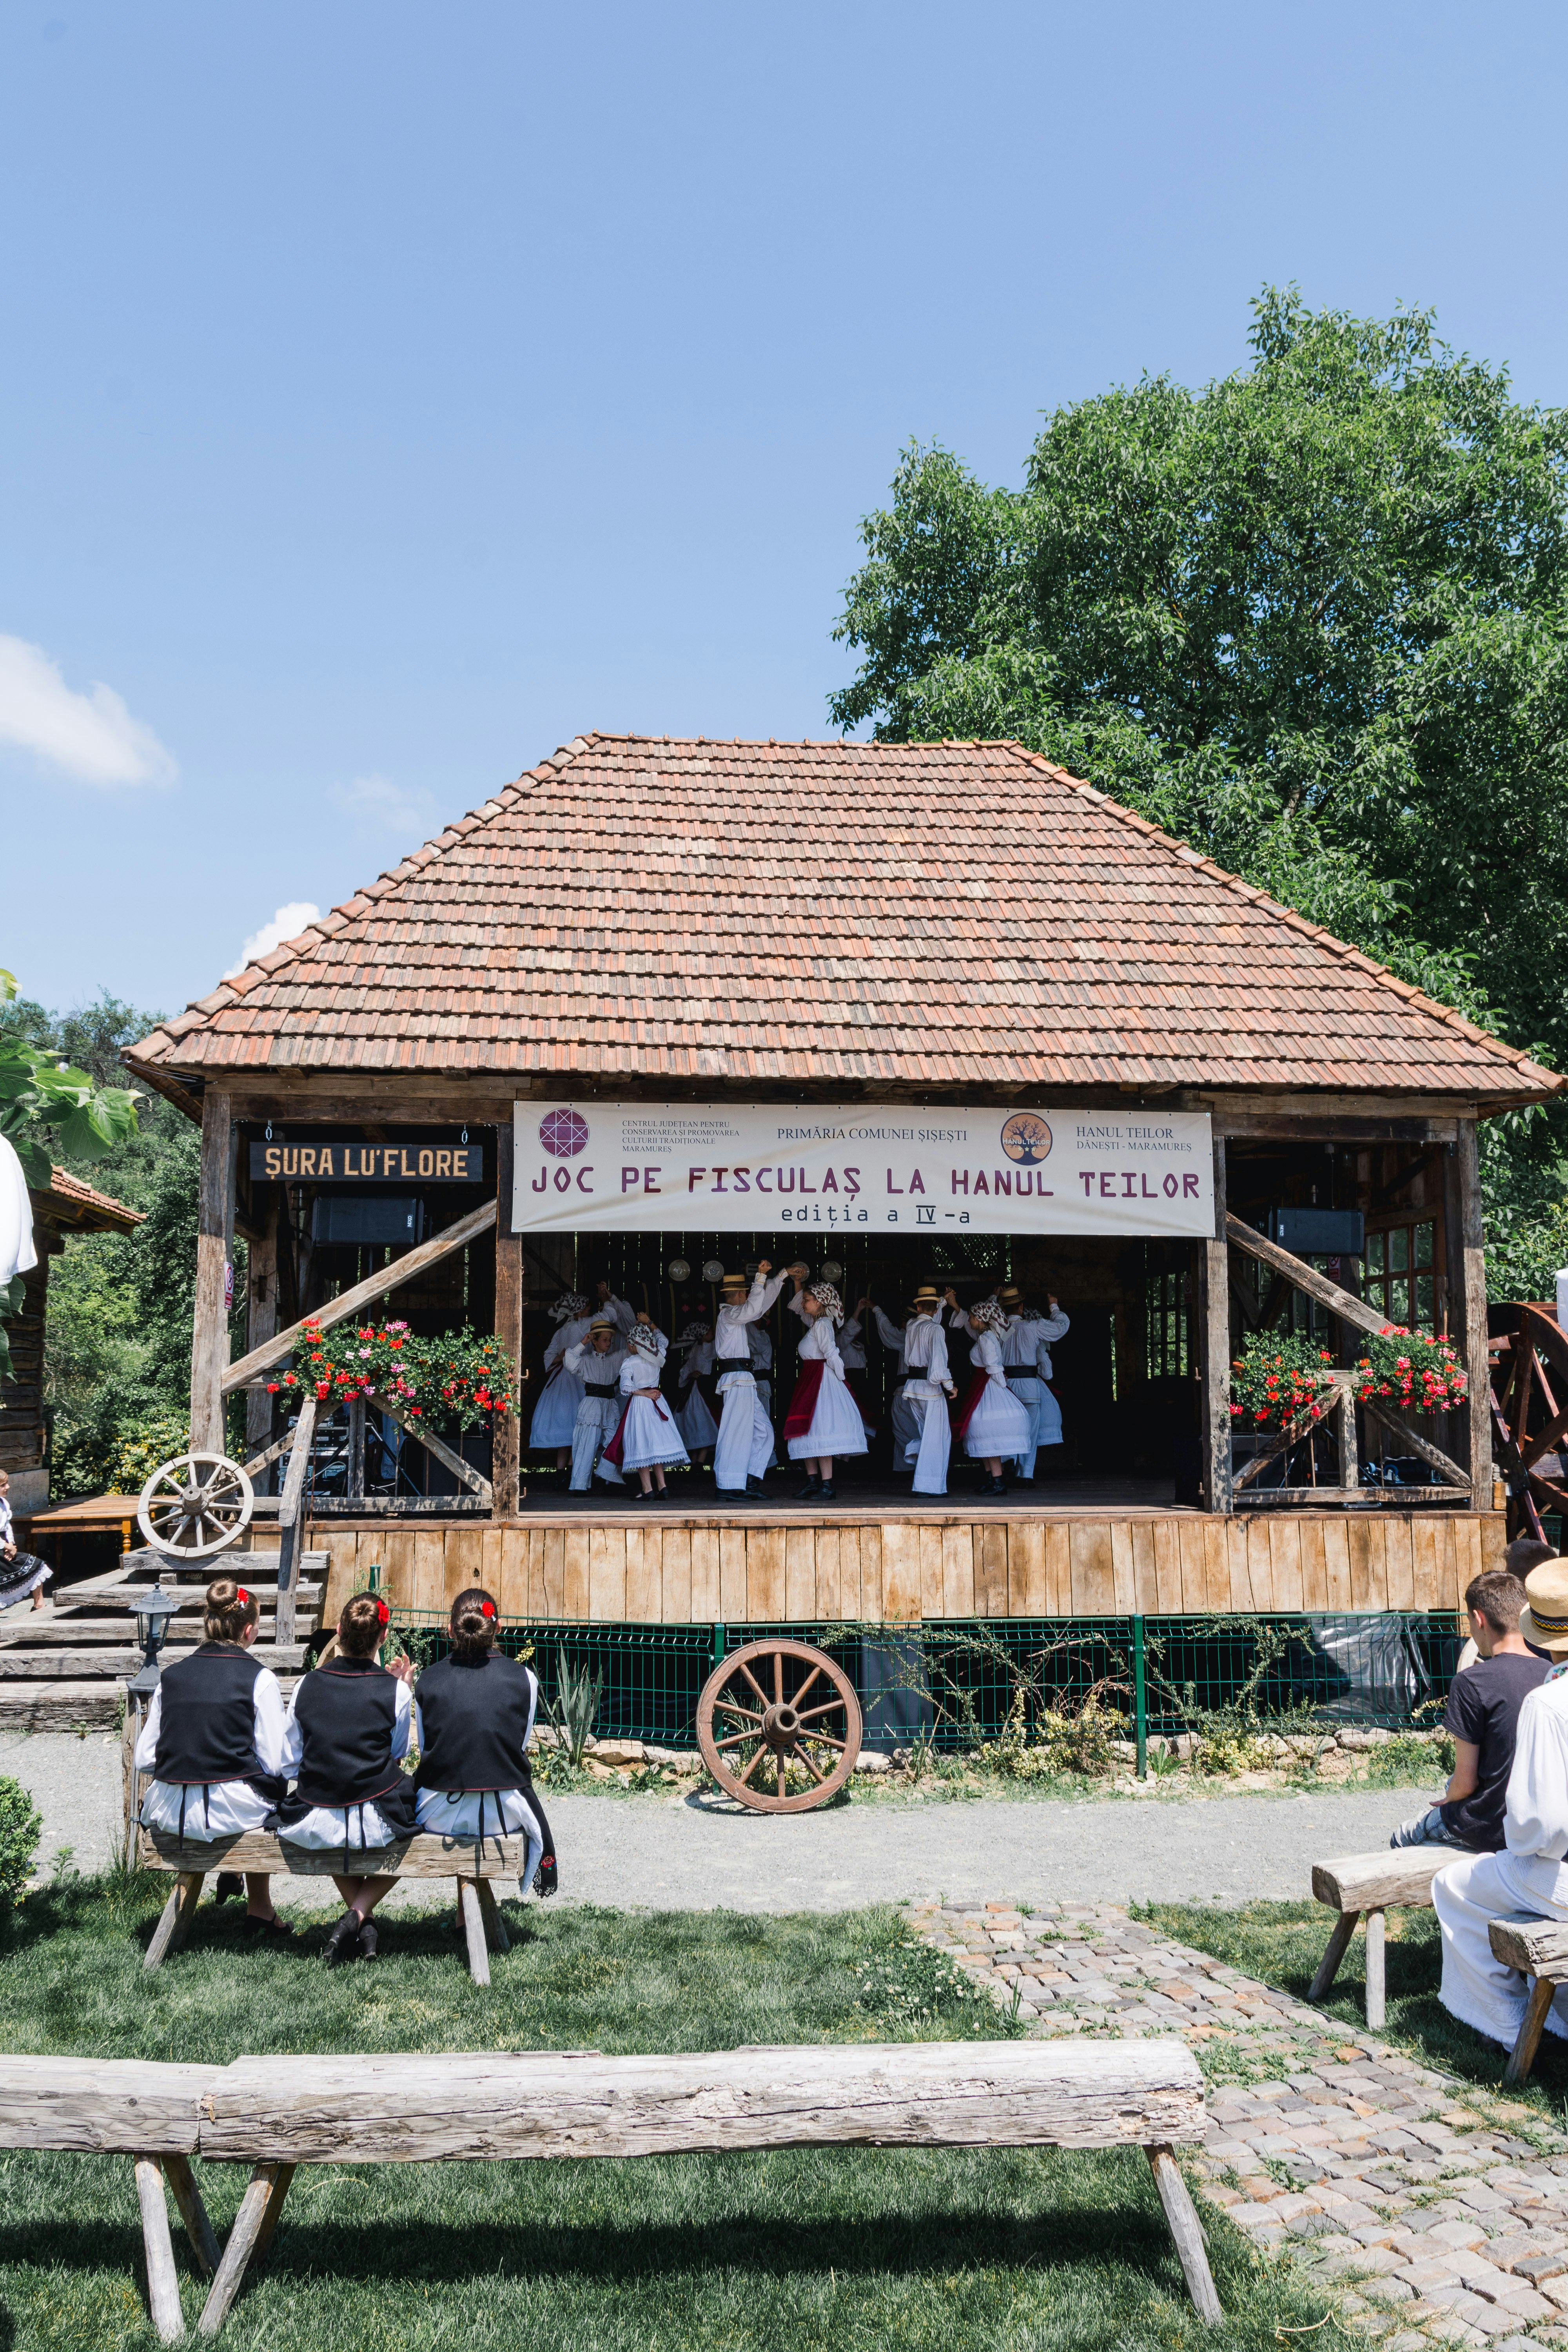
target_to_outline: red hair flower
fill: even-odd
[[[488,1619],[493,1619],[496,1615],[495,1604],[490,1600],[486,1600],[481,1604],[481,1614]]]

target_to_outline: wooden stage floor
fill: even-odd
[[[1033,1485],[1014,1484],[1005,1497],[991,1497],[966,1482],[953,1486],[944,1497],[912,1494],[910,1482],[885,1474],[836,1483],[836,1500],[827,1506],[797,1498],[802,1477],[793,1468],[768,1474],[765,1498],[719,1493],[710,1475],[688,1474],[670,1482],[668,1500],[643,1504],[633,1499],[634,1480],[618,1489],[596,1479],[592,1493],[574,1494],[563,1480],[531,1475],[517,1515],[521,1521],[654,1521],[691,1524],[784,1521],[792,1525],[805,1517],[843,1521],[934,1518],[944,1521],[1016,1515],[1035,1518],[1078,1513],[1169,1513],[1177,1509],[1170,1479],[1037,1479]]]

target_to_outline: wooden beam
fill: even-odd
[[[223,1378],[222,1388],[226,1394],[291,1355],[306,1319],[325,1328],[350,1318],[385,1294],[398,1288],[489,1228],[495,1221],[498,1205],[493,1198],[363,1281],[332,1299],[235,1362]]]
[[[377,1410],[387,1414],[403,1430],[458,1478],[459,1483],[489,1505],[492,1502],[492,1485],[472,1467],[461,1455],[424,1426],[423,1422],[413,1421],[405,1409],[380,1392],[372,1392],[370,1401]],[[358,1508],[364,1508],[366,1501],[362,1493],[358,1498],[349,1497]]]
[[[275,1198],[267,1208],[261,1236],[248,1244],[247,1349],[252,1351],[272,1339],[278,1328],[278,1231],[279,1202]],[[263,1386],[251,1391],[247,1399],[246,1440],[247,1453],[255,1454],[266,1447],[270,1434],[273,1411],[272,1401]]]
[[[1229,1262],[1227,1238],[1226,1142],[1223,1135],[1213,1135],[1214,1234],[1199,1243],[1199,1314],[1204,1426],[1201,1492],[1205,1509],[1225,1515],[1232,1509],[1230,1379]]]
[[[1231,1213],[1226,1217],[1226,1229],[1229,1241],[1284,1276],[1291,1284],[1332,1310],[1342,1319],[1371,1334],[1382,1334],[1387,1319],[1356,1296],[1334,1283]]]
[[[194,1451],[224,1452],[224,1377],[229,1363],[229,1339],[224,1293],[229,1227],[232,1118],[229,1094],[213,1089],[204,1097],[203,1109],[191,1382],[191,1444]]]
[[[519,1505],[522,1359],[522,1255],[521,1238],[512,1232],[513,1126],[510,1118],[496,1127],[497,1203],[494,1328],[507,1366],[517,1390],[515,1410],[493,1423],[491,1515],[499,1520],[514,1517]]]
[[[1476,1122],[1463,1121],[1454,1151],[1447,1160],[1448,1179],[1445,1188],[1446,1235],[1451,1307],[1458,1318],[1458,1348],[1466,1368],[1470,1403],[1465,1413],[1470,1481],[1478,1508],[1489,1507],[1491,1499],[1492,1444],[1489,1407],[1489,1366],[1482,1205]]]
[[[1435,1444],[1374,1396],[1367,1399],[1363,1408],[1369,1414],[1378,1419],[1395,1437],[1431,1466],[1444,1474],[1446,1479],[1455,1485],[1469,1487],[1468,1474]],[[1484,1507],[1489,1507],[1489,1488]]]
[[[298,1591],[297,1564],[301,1546],[303,1498],[317,1417],[317,1398],[308,1394],[300,1403],[279,1515],[279,1544],[274,1640],[281,1643],[294,1641]],[[337,1408],[330,1405],[327,1418]]]

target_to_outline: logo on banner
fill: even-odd
[[[555,1157],[563,1159],[576,1156],[584,1149],[589,1139],[588,1125],[575,1110],[562,1108],[552,1112],[542,1121],[539,1131],[540,1141],[545,1151]]]
[[[1003,1150],[1008,1158],[1017,1163],[1033,1166],[1043,1162],[1052,1149],[1052,1131],[1047,1121],[1037,1113],[1016,1113],[1003,1124],[1000,1139]]]

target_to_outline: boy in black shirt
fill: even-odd
[[[1437,1843],[1483,1853],[1501,1850],[1508,1783],[1513,1762],[1518,1716],[1525,1696],[1544,1681],[1553,1661],[1529,1648],[1517,1629],[1526,1598],[1523,1577],[1543,1559],[1555,1557],[1548,1545],[1522,1538],[1510,1547],[1505,1569],[1485,1572],[1468,1587],[1465,1598],[1477,1659],[1454,1675],[1443,1723],[1455,1740],[1456,1764],[1443,1798],[1429,1810],[1401,1825],[1389,1841],[1394,1848]]]

